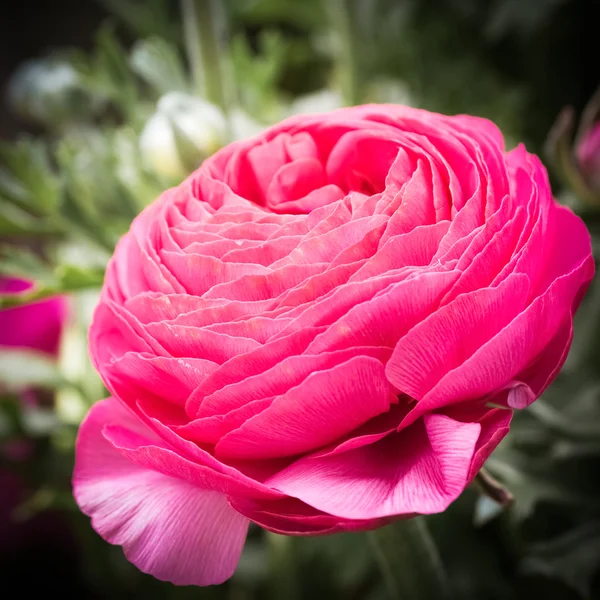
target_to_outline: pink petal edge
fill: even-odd
[[[162,580],[179,585],[209,585],[221,583],[233,574],[244,544],[249,521],[231,508],[222,493],[200,488],[191,483],[137,465],[126,459],[102,434],[106,424],[117,424],[139,432],[146,428],[115,399],[109,398],[94,405],[80,428],[77,444],[76,464],[73,479],[74,496],[82,511],[92,518],[92,526],[109,543],[123,546],[125,556],[142,571]]]

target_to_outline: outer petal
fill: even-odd
[[[304,535],[308,536],[330,534],[338,532],[355,531],[365,531],[385,525],[395,519],[389,518],[375,519],[369,520],[345,519],[324,513],[311,507],[304,503],[293,498],[287,498],[271,502],[255,502],[245,499],[235,498],[230,500],[231,505],[239,512],[246,516],[255,523],[268,530],[277,533],[287,535]]]
[[[414,328],[398,342],[386,368],[388,378],[398,389],[420,401],[447,372],[459,366],[521,313],[529,286],[528,278],[521,274],[513,274],[497,287],[484,288],[458,297],[451,303],[434,312]]]
[[[485,400],[474,403],[462,403],[454,405],[443,412],[448,416],[464,423],[479,423],[482,427],[470,467],[469,482],[473,479],[493,451],[509,431],[509,427],[513,414],[513,410],[503,409],[489,409]],[[511,391],[505,390],[489,399],[489,402],[497,403],[501,405],[506,404],[506,397]]]
[[[199,488],[190,483],[135,464],[123,456],[104,436],[102,432],[108,421],[139,430],[143,427],[114,398],[95,404],[81,427],[77,444],[77,458],[73,482],[75,497],[82,511],[92,518],[93,528],[111,544],[122,545],[127,558],[141,570],[158,578],[180,585],[207,585],[221,583],[232,575],[242,550],[249,522],[231,508],[222,493]]]
[[[559,342],[566,344],[570,341],[570,336],[565,339],[561,309],[571,306],[581,285],[582,274],[577,269],[555,280],[544,295],[537,298],[506,327],[482,346],[460,366],[448,372],[444,376],[421,401],[421,410],[433,410],[456,399],[469,399],[483,396],[508,383],[525,368],[543,351],[548,348],[557,334]],[[533,394],[528,400],[514,398],[509,400],[509,406],[516,408],[522,407],[535,399]],[[563,360],[564,353],[552,347],[551,353],[558,352],[559,360]],[[542,388],[547,384],[547,379],[544,385],[535,387]]]
[[[461,423],[443,415],[434,414],[426,416],[409,429],[389,436],[373,444],[333,456],[301,459],[269,479],[266,483],[322,511],[339,517],[351,519],[370,519],[396,515],[429,514],[443,511],[463,490],[468,481],[469,469],[481,429],[480,423]]]

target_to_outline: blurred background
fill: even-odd
[[[250,136],[289,115],[369,102],[396,102],[445,113],[467,113],[490,118],[503,129],[509,148],[522,141],[547,164],[556,197],[586,219],[598,258],[600,227],[600,75],[594,2],[577,0],[97,0],[7,0],[0,9],[0,582],[2,593],[57,593],[66,598],[349,599],[429,598],[415,580],[395,590],[362,533],[313,538],[287,538],[252,529],[236,575],[224,585],[211,588],[178,588],[141,573],[95,533],[72,499],[70,480],[77,427],[90,405],[106,393],[87,358],[86,333],[109,255],[135,215],[164,189],[179,182],[207,156],[230,141]],[[569,600],[600,598],[600,287],[595,281],[578,315],[573,350],[561,374],[542,399],[515,418],[511,432],[486,467],[517,499],[508,508],[471,488],[445,513],[426,520],[453,598],[480,600],[544,599]],[[409,547],[397,551],[409,570],[420,568]]]

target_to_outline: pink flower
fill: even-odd
[[[576,156],[579,167],[588,185],[594,190],[600,191],[600,122],[597,122],[584,134],[576,149]]]
[[[53,355],[57,355],[62,331],[67,314],[67,306],[66,299],[62,297],[54,297],[46,300],[8,309],[0,310],[0,348],[5,347],[26,348],[36,350]],[[0,276],[0,293],[21,293],[32,287],[33,283],[20,279]]]
[[[501,133],[489,121],[467,116],[449,117],[395,105],[358,107],[289,119],[253,139],[227,146],[141,214],[116,249],[90,333],[91,355],[113,397],[95,405],[80,429],[74,478],[75,497],[97,531],[109,542],[122,545],[128,558],[142,570],[178,584],[214,584],[231,576],[243,545],[249,520],[275,532],[306,535],[372,528],[391,519],[440,512],[456,499],[509,428],[512,409],[525,407],[542,393],[562,365],[571,341],[573,314],[594,271],[589,236],[580,219],[553,201],[545,170],[522,146],[505,153]]]

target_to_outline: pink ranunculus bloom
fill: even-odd
[[[76,499],[100,535],[123,548],[127,557],[142,570],[177,584],[215,584],[234,572],[250,520],[280,534],[308,535],[373,528],[392,519],[441,512],[458,497],[508,430],[513,409],[526,407],[547,387],[565,360],[572,336],[572,316],[593,274],[590,239],[581,219],[554,201],[543,165],[521,146],[506,153],[500,131],[489,121],[467,116],[450,117],[393,105],[371,105],[291,118],[255,138],[230,145],[209,159],[181,185],[168,191],[138,217],[115,251],[90,333],[91,356],[113,397],[95,405],[80,429],[73,485]]]
[[[597,122],[585,133],[576,148],[576,156],[579,167],[588,185],[594,190],[600,192],[600,122]]]
[[[67,315],[67,302],[65,298],[60,296],[8,309],[0,310],[0,348],[17,348],[37,350],[54,356],[58,354],[61,335]],[[32,282],[12,277],[0,276],[0,294],[16,294],[27,291],[33,286]]]

